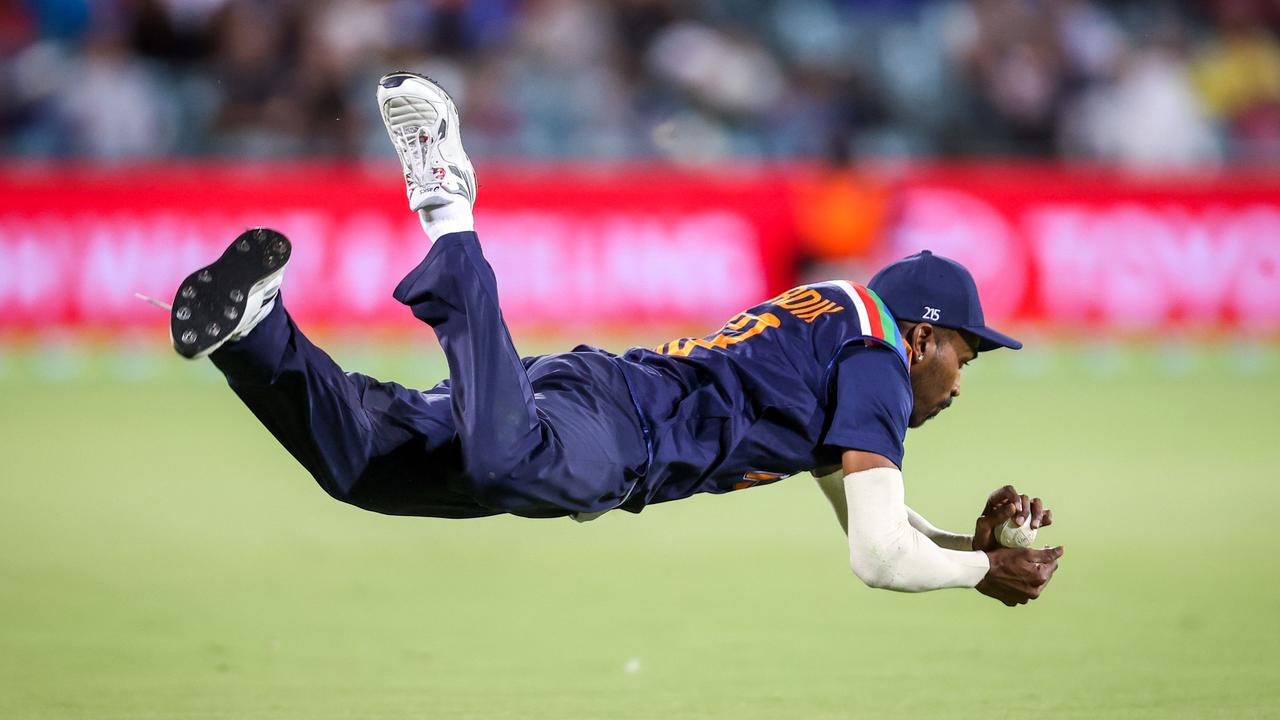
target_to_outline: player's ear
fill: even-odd
[[[908,355],[908,365],[910,366],[923,359],[921,347],[918,344],[918,337],[916,331],[918,324],[913,322],[898,320],[898,329],[904,340]]]
[[[913,356],[920,361],[924,361],[935,351],[939,336],[935,328],[927,323],[916,323],[911,327],[907,337],[908,344]]]

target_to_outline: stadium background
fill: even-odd
[[[0,0],[0,717],[819,717],[933,715],[944,717],[1267,717],[1280,708],[1280,587],[1275,572],[1280,380],[1280,4],[1263,0],[1089,2],[1082,0],[476,1]],[[1059,521],[1043,538],[1068,547],[1062,571],[1043,600],[1013,612],[959,591],[910,598],[863,589],[849,573],[831,514],[807,479],[577,525],[496,519],[466,523],[375,517],[329,501],[256,424],[206,364],[182,364],[165,351],[164,314],[133,300],[135,290],[160,297],[246,225],[271,224],[295,239],[287,301],[346,366],[412,385],[434,383],[445,371],[430,336],[389,299],[390,288],[424,250],[371,99],[375,78],[398,67],[428,72],[456,96],[482,185],[477,219],[522,351],[545,352],[585,340],[615,349],[712,331],[732,313],[796,282],[833,276],[863,281],[883,261],[925,246],[965,261],[976,273],[992,319],[1028,340],[1025,351],[992,353],[971,367],[958,406],[907,441],[910,501],[942,526],[965,528],[991,488],[1009,482],[1048,499]]]

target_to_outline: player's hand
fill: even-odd
[[[996,490],[989,496],[981,516],[976,520],[973,544],[973,549],[988,552],[992,551],[1001,547],[995,539],[994,529],[1007,520],[1014,519],[1016,525],[1021,525],[1030,514],[1031,528],[1036,529],[1052,524],[1052,511],[1045,507],[1041,499],[1019,494],[1013,486],[1007,485]]]
[[[1057,569],[1058,563],[1064,552],[1063,546],[1053,548],[1039,549],[1017,548],[1001,548],[987,552],[991,567],[986,576],[976,587],[979,592],[999,600],[1010,607],[1026,603],[1039,597]]]

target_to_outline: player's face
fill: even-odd
[[[960,391],[961,372],[964,366],[976,357],[977,339],[948,329],[933,327],[931,340],[927,338],[912,345],[921,355],[920,360],[912,367],[911,378],[914,401],[909,427],[919,427],[950,406]]]

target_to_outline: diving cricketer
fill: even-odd
[[[1038,528],[1053,521],[1042,503],[1005,486],[990,495],[972,535],[941,532],[905,505],[902,467],[904,434],[945,410],[959,393],[961,369],[980,352],[1022,344],[986,326],[975,283],[964,266],[926,251],[887,266],[865,286],[837,280],[795,288],[733,317],[718,333],[615,354],[583,345],[568,352],[522,359],[515,350],[500,310],[496,282],[473,227],[476,174],[462,146],[458,110],[446,92],[425,76],[400,71],[383,77],[376,92],[381,115],[402,164],[409,202],[432,245],[425,258],[394,290],[394,297],[434,330],[449,364],[449,379],[424,392],[343,370],[299,331],[278,292],[292,249],[286,237],[265,227],[244,232],[215,262],[189,275],[178,287],[169,326],[176,351],[189,359],[209,357],[250,410],[333,498],[380,513],[457,519],[509,513],[532,518],[563,517],[588,520],[615,509],[638,512],[650,504],[768,484],[800,472],[813,472],[847,534],[852,570],[869,586],[911,592],[967,586],[1012,606],[1039,597],[1064,550],[1001,548],[992,529],[1011,518]]]

